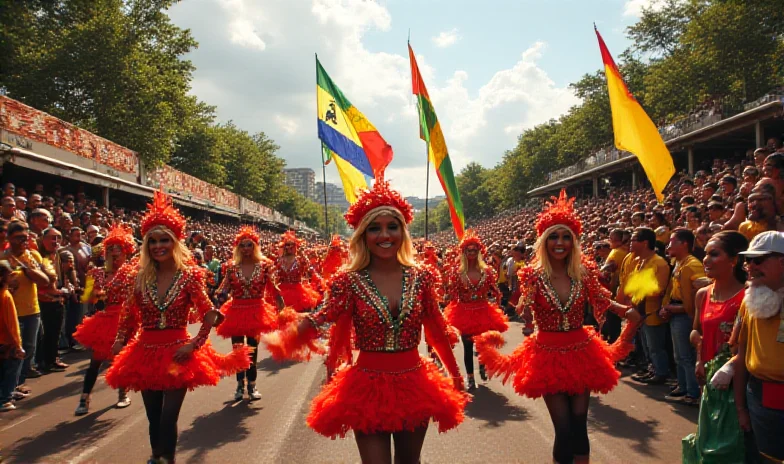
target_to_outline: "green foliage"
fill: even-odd
[[[174,150],[175,141],[193,127],[193,123],[211,120],[213,109],[188,95],[193,67],[191,62],[181,58],[197,45],[190,33],[173,25],[164,11],[176,2],[172,0],[76,0],[65,2],[38,1],[4,2],[0,14],[0,53],[2,60],[0,87],[5,87],[10,96],[137,151],[146,165],[153,166],[168,162]]]
[[[700,106],[720,103],[725,114],[737,111],[744,103],[758,98],[784,82],[784,9],[780,0],[660,0],[664,8],[645,9],[639,22],[629,27],[626,32],[634,44],[621,54],[616,61],[629,89],[655,122],[661,124],[674,122]],[[587,75],[569,86],[582,101],[557,120],[548,121],[523,132],[515,148],[507,152],[498,166],[489,171],[482,190],[489,193],[490,205],[485,210],[497,210],[517,206],[523,202],[526,192],[546,182],[548,173],[573,164],[600,149],[613,145],[611,113],[604,73],[603,69]],[[469,202],[474,199],[470,192],[466,194]]]

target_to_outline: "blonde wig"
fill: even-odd
[[[467,272],[468,268],[468,261],[464,251],[460,254],[460,260],[459,273],[463,274]],[[486,262],[484,261],[482,252],[478,250],[477,261],[477,266],[480,271],[485,269],[487,266]]]
[[[552,268],[549,255],[547,249],[547,239],[549,235],[560,230],[567,230],[572,238],[572,250],[566,258],[567,261],[566,266],[568,275],[574,280],[581,280],[587,272],[582,264],[582,257],[579,239],[570,228],[561,224],[556,224],[546,229],[538,238],[534,246],[535,250],[536,262],[535,266],[543,270],[548,277],[552,277]]]
[[[370,253],[365,240],[365,233],[368,226],[378,217],[384,215],[388,215],[394,217],[399,223],[402,229],[402,242],[400,248],[397,253],[397,260],[402,265],[411,267],[415,265],[415,253],[412,241],[402,213],[398,210],[390,206],[381,206],[370,211],[362,218],[351,238],[349,244],[349,262],[344,269],[351,271],[357,271],[366,268],[370,262]]]
[[[147,232],[144,237],[140,252],[139,271],[137,277],[135,286],[136,290],[142,293],[147,292],[149,285],[155,281],[157,270],[157,264],[154,259],[150,256],[149,247],[149,238],[152,233],[157,232],[163,232],[172,240],[174,245],[172,251],[175,266],[177,270],[184,270],[193,259],[190,251],[183,241],[177,239],[173,232],[165,226],[160,225],[154,227]]]
[[[260,248],[259,244],[249,239],[244,239],[234,247],[233,253],[233,257],[234,263],[238,265],[243,262],[243,258],[240,245],[247,240],[254,244],[253,253],[251,258],[253,263],[261,262],[263,259],[263,255]]]

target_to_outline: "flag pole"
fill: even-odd
[[[324,157],[324,148],[322,144],[322,167],[323,181],[324,207],[325,226],[325,230],[326,238],[328,239],[330,235],[329,231],[328,212],[327,192],[326,181],[326,171],[325,167],[326,165]]]
[[[330,235],[329,233],[328,210],[327,198],[326,177],[326,167],[324,156],[324,146],[322,141],[321,143],[322,172],[324,200],[324,207],[325,229],[325,237],[328,239]],[[316,80],[318,83],[318,60],[317,53],[314,53],[316,61],[316,72],[317,70]],[[317,100],[317,122],[320,116],[318,110],[318,97]]]
[[[429,213],[429,175],[430,167],[429,150],[426,144],[427,169],[426,167],[426,185],[425,208],[425,240],[428,240]]]

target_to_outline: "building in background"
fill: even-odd
[[[413,196],[409,196],[404,199],[411,204],[415,211],[425,210],[425,202],[424,198]],[[428,200],[428,206],[431,211],[442,202],[446,200],[446,195],[439,195]]]
[[[326,183],[326,201],[328,206],[337,206],[343,211],[347,210],[349,206],[349,202],[346,200],[343,188],[333,183]],[[324,182],[316,182],[315,187],[315,201],[321,204],[324,204]]]
[[[284,169],[283,172],[285,176],[285,184],[291,187],[296,191],[307,199],[316,200],[321,199],[323,202],[323,193],[317,196],[315,186],[315,173],[313,169],[307,168],[293,168],[291,169]]]

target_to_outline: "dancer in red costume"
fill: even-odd
[[[353,430],[363,463],[391,463],[391,439],[394,443],[395,462],[418,462],[429,421],[438,422],[441,433],[462,423],[468,397],[463,391],[463,382],[448,340],[445,322],[439,310],[434,288],[437,278],[428,268],[414,264],[414,253],[407,227],[413,216],[411,206],[383,180],[377,179],[371,191],[363,192],[344,217],[355,231],[350,240],[350,263],[332,278],[326,299],[320,310],[281,332],[264,338],[275,358],[284,358],[319,336],[319,329],[327,323],[335,324],[330,332],[328,367],[334,367],[345,361],[350,365],[339,369],[331,380],[313,400],[307,422],[316,432],[329,437],[344,436],[349,430]],[[420,356],[417,349],[423,325],[426,338],[437,350],[452,379],[445,378],[432,362]],[[356,333],[356,346],[360,352],[355,364],[350,357],[352,327]]]
[[[174,462],[177,439],[177,419],[187,390],[204,385],[216,385],[221,377],[247,369],[250,362],[248,347],[238,345],[229,356],[222,356],[215,352],[208,341],[209,331],[224,318],[213,306],[206,292],[204,270],[194,265],[189,251],[183,241],[186,220],[171,204],[171,199],[161,192],[155,192],[154,198],[141,222],[143,241],[138,272],[132,296],[123,307],[119,328],[113,350],[117,355],[106,375],[106,380],[112,387],[141,391],[149,424],[150,441],[153,455],[148,463],[161,464]],[[199,321],[203,322],[197,336],[191,338],[186,329],[187,325]]]
[[[130,227],[118,224],[113,226],[101,244],[106,261],[104,266],[91,269],[88,273],[88,289],[92,286],[92,291],[83,295],[83,299],[91,301],[98,311],[86,319],[77,327],[74,337],[79,343],[92,350],[91,362],[85,374],[83,390],[75,415],[80,416],[89,413],[90,396],[97,379],[101,364],[113,358],[112,348],[118,329],[122,305],[132,293],[137,262],[130,262],[130,257],[137,251]],[[125,389],[120,388],[116,408],[124,408],[130,405],[131,401]]]
[[[476,339],[480,362],[485,364],[489,375],[502,375],[505,382],[512,375],[515,392],[533,398],[544,397],[555,431],[553,456],[556,463],[585,463],[589,461],[590,448],[587,431],[587,414],[591,392],[607,393],[617,384],[620,374],[613,365],[632,350],[631,339],[641,317],[636,310],[612,302],[609,291],[600,285],[595,268],[582,259],[579,239],[583,226],[573,207],[574,199],[568,199],[562,190],[560,197],[545,206],[536,223],[538,238],[535,245],[536,261],[519,272],[522,293],[517,307],[518,313],[532,314],[537,331],[529,337],[509,356],[501,355],[495,347],[504,344],[501,334],[489,331]],[[601,323],[608,309],[630,321],[615,345],[609,347],[592,328],[583,327],[584,309],[586,304],[590,305],[597,320]]]
[[[467,385],[470,392],[477,387],[474,376],[474,337],[488,331],[505,332],[508,328],[508,320],[498,305],[501,300],[501,294],[496,284],[496,275],[492,268],[484,263],[485,247],[473,230],[467,230],[459,244],[460,256],[459,267],[453,272],[448,272],[446,280],[446,299],[450,302],[443,313],[447,323],[460,332],[464,347],[464,359],[467,375]],[[486,381],[484,365],[480,364],[480,376]],[[495,299],[494,304],[489,301],[489,295]]]
[[[321,268],[321,275],[326,281],[341,268],[348,261],[348,253],[343,242],[338,235],[333,235],[332,240],[328,248],[327,254],[324,258]]]
[[[301,240],[297,238],[294,231],[289,230],[283,236],[279,244],[283,254],[275,262],[275,281],[286,306],[290,306],[298,312],[308,312],[314,309],[321,301],[321,293],[312,287],[309,281],[320,281],[321,278],[305,257],[298,252],[301,245]]]
[[[263,256],[259,247],[259,234],[255,229],[246,226],[241,228],[234,241],[233,261],[227,266],[225,277],[217,291],[218,299],[223,302],[230,295],[230,300],[220,307],[225,319],[216,329],[216,333],[223,338],[231,338],[232,344],[244,344],[246,340],[250,348],[250,368],[236,374],[238,384],[235,396],[236,401],[242,400],[245,392],[245,381],[247,377],[247,389],[249,401],[261,400],[261,395],[256,389],[257,370],[256,365],[259,335],[273,331],[277,328],[277,309],[267,302],[268,295],[276,299],[280,310],[283,305],[278,292],[274,285],[272,276],[274,265],[271,260]]]

